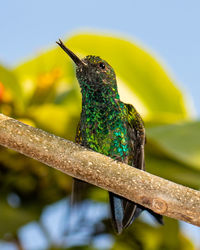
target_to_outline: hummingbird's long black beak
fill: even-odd
[[[60,40],[55,42],[67,53],[77,66],[83,65],[81,66],[85,65],[82,60],[77,57],[72,51],[67,48],[61,40],[62,39],[58,39]]]

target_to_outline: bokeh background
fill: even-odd
[[[147,170],[152,173],[196,189],[200,189],[200,133],[199,110],[200,100],[199,69],[200,47],[199,17],[200,1],[161,1],[157,0],[147,1],[104,1],[81,0],[71,1],[42,1],[8,0],[0,4],[0,112],[73,141],[81,104],[78,84],[75,77],[73,64],[54,43],[59,38],[63,38],[68,46],[81,57],[90,54],[100,55],[112,65],[117,73],[121,98],[125,101],[135,105],[144,118],[147,130],[148,144],[146,148]],[[38,249],[177,249],[200,249],[200,228],[165,217],[165,227],[160,227],[145,213],[121,236],[114,235],[109,220],[109,209],[107,205],[107,192],[93,187],[88,193],[88,198],[76,211],[72,211],[70,206],[71,178],[59,172],[7,149],[0,148],[0,249],[12,250],[21,249],[33,250]]]

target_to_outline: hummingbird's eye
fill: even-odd
[[[100,62],[99,65],[102,69],[105,69],[105,64],[102,62]]]

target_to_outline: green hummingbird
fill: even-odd
[[[114,159],[125,163],[142,170],[145,170],[144,152],[145,138],[145,131],[144,124],[141,117],[134,107],[121,101],[119,96],[115,72],[111,66],[104,60],[97,56],[89,55],[82,59],[80,59],[59,40],[57,43],[70,57],[74,62],[76,66],[76,75],[81,89],[82,97],[82,109],[79,123],[77,129],[76,142],[83,146],[108,156]],[[112,222],[115,231],[119,234],[133,222],[136,217],[138,217],[143,210],[148,210],[160,224],[163,224],[162,216],[133,202],[113,193],[109,192],[109,196],[111,212]],[[84,182],[76,179],[75,178],[73,187],[74,191],[74,196],[79,195],[75,192],[82,190]]]

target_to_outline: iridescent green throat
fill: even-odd
[[[126,123],[127,119],[127,112],[125,107],[123,103],[119,100],[119,94],[113,91],[108,92],[104,90],[91,91],[87,88],[82,88],[82,110],[81,115],[80,128],[81,144],[93,150],[98,152],[109,156],[115,159],[125,160],[129,153],[129,139],[127,133],[127,127]]]

